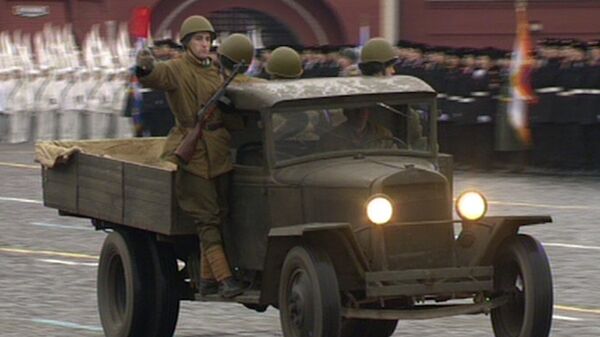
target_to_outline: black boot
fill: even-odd
[[[219,289],[219,284],[216,280],[212,279],[205,279],[201,278],[199,284],[199,289],[201,296],[205,296],[212,295],[218,293]]]
[[[244,292],[245,288],[243,284],[232,277],[229,277],[221,282],[219,287],[219,291],[222,297],[227,298],[232,298],[242,294]]]

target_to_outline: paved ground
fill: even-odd
[[[32,145],[0,146],[0,337],[59,336],[102,336],[96,305],[95,289],[97,256],[105,234],[93,231],[88,221],[58,216],[55,210],[41,206],[42,195],[39,169],[31,168],[33,154]],[[553,214],[555,223],[544,226],[533,226],[523,230],[543,241],[550,258],[554,275],[556,307],[552,336],[600,337],[600,268],[600,178],[585,176],[568,176],[462,172],[457,174],[455,188],[456,192],[472,187],[481,190],[489,197],[491,214]],[[183,303],[176,335],[182,337],[234,336],[281,336],[277,311],[271,309],[262,314],[252,312],[239,305],[190,303]],[[489,317],[475,316],[417,322],[413,321],[401,322],[394,336],[440,336],[483,337],[492,335]]]

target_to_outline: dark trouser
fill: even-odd
[[[222,225],[226,219],[228,214],[228,208],[227,197],[229,185],[229,174],[224,174],[211,179],[206,179],[183,170],[179,169],[176,175],[176,190],[177,198],[180,208],[193,218],[197,226],[197,230],[201,243],[203,249],[207,249],[214,245],[222,245],[222,238],[221,233]]]
[[[223,247],[221,231],[228,214],[227,194],[229,185],[229,174],[224,174],[212,179],[206,179],[188,172],[180,168],[176,175],[176,189],[177,198],[180,208],[193,218],[195,223],[201,245],[201,279],[223,281],[232,277],[230,268]]]

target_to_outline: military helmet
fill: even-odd
[[[181,26],[180,33],[181,41],[184,41],[188,35],[195,33],[202,32],[209,32],[213,40],[216,38],[216,33],[212,25],[208,19],[203,16],[198,15],[194,15],[185,19]]]
[[[364,46],[361,51],[361,63],[367,63],[374,62],[381,63],[386,65],[395,61],[396,59],[396,55],[391,44],[383,38],[372,38]]]
[[[242,34],[237,33],[229,36],[222,41],[217,50],[218,54],[227,58],[235,64],[239,63],[243,63],[249,65],[252,61],[254,54],[254,47],[251,41],[247,36]]]
[[[278,47],[272,52],[271,57],[266,66],[266,72],[271,75],[283,78],[291,79],[300,77],[303,73],[302,62],[299,54],[291,48],[287,47]]]

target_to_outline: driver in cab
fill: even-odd
[[[371,112],[367,107],[361,107],[363,108],[345,109],[344,114],[347,120],[322,136],[319,144],[321,151],[349,150],[356,149],[387,149],[394,148],[393,135],[390,130],[374,122],[369,120]]]

